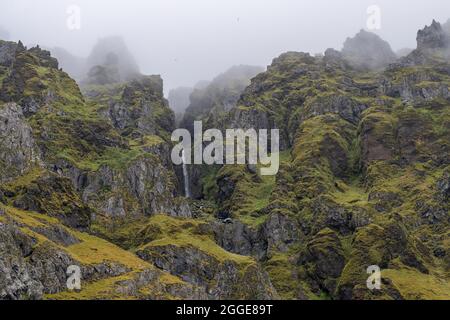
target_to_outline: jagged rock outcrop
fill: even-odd
[[[239,266],[239,262],[231,260],[220,261],[215,257],[204,253],[200,250],[190,247],[179,247],[175,245],[165,245],[147,247],[137,252],[138,256],[147,261],[151,262],[161,269],[176,275],[188,282],[203,288],[210,299],[250,299],[265,300],[272,299],[277,297],[275,289],[272,286],[268,277],[262,269],[256,264],[249,264],[247,267]]]
[[[118,36],[113,36],[111,37],[101,38],[95,45],[86,60],[86,70],[90,70],[94,67],[99,66],[110,66],[116,69],[118,77],[117,82],[128,81],[132,79],[140,74],[138,65],[126,45],[124,40]]]
[[[441,25],[434,20],[430,26],[425,26],[425,28],[418,31],[417,36],[417,49],[420,50],[432,49],[441,48],[446,48],[450,45],[449,36],[443,29]]]
[[[23,174],[32,167],[39,164],[39,154],[35,144],[31,128],[25,120],[21,107],[14,103],[10,103],[0,106],[0,162],[1,166],[0,171],[0,182],[6,182]]]
[[[8,68],[11,67],[12,64],[14,60],[16,51],[18,47],[17,43],[12,42],[8,42],[6,41],[0,40],[0,66]]]
[[[57,47],[49,49],[54,57],[58,60],[62,69],[83,86],[88,85],[99,85],[114,84],[128,81],[141,76],[138,66],[134,58],[128,49],[123,39],[117,35],[110,37],[99,39],[91,51],[88,57],[80,57],[72,54],[63,48]]]
[[[123,89],[120,101],[110,104],[109,115],[114,126],[127,134],[133,129],[132,135],[160,135],[170,133],[174,130],[175,124],[174,115],[163,96],[163,82],[160,76],[149,76],[136,79],[126,84]]]
[[[342,51],[342,55],[349,63],[351,65],[357,68],[366,69],[379,69],[385,67],[396,60],[397,58],[395,54],[388,43],[375,34],[364,30],[362,30],[352,38],[348,38],[345,42]]]
[[[402,58],[390,67],[392,68],[430,64],[435,64],[443,62],[448,62],[450,55],[449,51],[450,41],[450,34],[444,30],[439,22],[433,20],[430,26],[426,26],[417,32],[417,48],[408,55]]]

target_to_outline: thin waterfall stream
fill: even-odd
[[[185,196],[186,198],[190,198],[191,197],[190,193],[189,184],[189,176],[187,167],[186,162],[185,153],[183,149],[182,154],[183,168],[184,184]]]

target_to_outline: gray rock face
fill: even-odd
[[[319,231],[319,229],[325,226],[333,230],[339,231],[342,234],[350,234],[352,227],[352,216],[351,212],[347,210],[343,207],[324,197],[319,197],[314,199],[312,204],[312,208],[316,223],[312,231],[313,233]]]
[[[264,233],[268,243],[268,247],[269,253],[272,249],[274,251],[287,252],[290,246],[298,242],[300,238],[300,232],[299,234],[300,226],[292,219],[285,215],[279,213],[275,213],[270,215],[270,216],[264,225]]]
[[[377,69],[385,67],[396,60],[396,56],[388,43],[375,34],[362,30],[353,38],[349,38],[345,41],[342,54],[347,61],[352,65],[358,68],[369,69]]]
[[[448,200],[450,197],[450,174],[449,172],[445,172],[441,178],[439,180],[437,184],[437,187],[440,194],[439,195],[440,198],[445,201],[445,200],[449,201]]]
[[[111,102],[108,109],[104,114],[111,122],[115,128],[119,130],[123,135],[135,137],[140,137],[144,135],[160,135],[167,132],[171,133],[175,127],[175,116],[172,110],[169,108],[167,100],[163,97],[163,82],[161,76],[141,76],[126,84],[120,92],[114,92],[114,94],[120,95],[120,99],[117,99]]]
[[[292,245],[299,243],[301,237],[299,224],[293,219],[281,213],[273,212],[268,218],[264,224],[257,228],[252,228],[238,221],[234,221],[228,224],[220,222],[214,222],[211,227],[215,235],[216,241],[221,247],[228,251],[238,254],[252,256],[259,260],[264,260],[274,252],[287,252]]]
[[[216,241],[220,246],[226,250],[237,254],[244,255],[253,256],[259,260],[261,260],[265,258],[267,254],[267,241],[264,236],[262,229],[254,230],[238,221],[234,221],[233,223],[214,222],[211,227],[215,235]]]
[[[163,246],[147,247],[137,252],[139,257],[154,264],[159,268],[169,272],[180,277],[185,281],[200,287],[203,289],[209,299],[272,299],[277,297],[276,291],[271,284],[267,275],[257,264],[253,264],[246,267],[244,272],[234,261],[229,260],[221,261],[214,257],[205,253],[194,247],[181,247],[174,245],[165,245]]]
[[[138,273],[137,272],[133,278],[119,281],[115,283],[115,293],[116,293],[122,296],[129,296],[138,297],[145,299],[155,300],[160,299],[160,294],[170,295],[179,299],[199,300],[203,300],[207,299],[207,295],[201,290],[188,283],[161,284],[159,278],[162,273],[161,271],[152,269],[146,269]],[[151,286],[152,290],[145,292],[147,290],[141,290]]]
[[[25,120],[22,111],[21,107],[13,103],[0,106],[0,161],[1,165],[0,170],[0,182],[5,182],[24,173],[28,169],[35,165],[39,164],[39,157],[37,152],[32,134],[32,130]]]
[[[0,40],[0,66],[7,67],[7,68],[11,66],[14,60],[15,55],[17,47],[17,44],[13,42],[8,42]]]
[[[447,48],[450,44],[449,35],[443,30],[441,24],[434,20],[430,26],[425,26],[425,28],[418,31],[417,38],[417,47],[419,50],[430,49],[443,48]]]
[[[130,271],[125,267],[116,263],[104,263],[93,265],[84,265],[73,258],[65,251],[51,242],[47,242],[44,244],[37,245],[37,240],[24,233],[13,223],[0,224],[0,300],[35,299],[41,299],[44,294],[51,294],[67,290],[67,268],[72,265],[76,265],[80,267],[83,281],[87,282],[120,275]],[[60,231],[48,229],[44,232],[54,238],[64,236]],[[64,238],[63,242],[69,243],[73,241],[73,237]]]
[[[302,121],[319,115],[323,115],[327,113],[334,113],[340,115],[344,119],[355,125],[359,123],[363,111],[369,107],[356,101],[346,96],[331,95],[331,96],[319,98],[309,105],[304,108],[306,108],[305,112],[302,116]]]
[[[6,224],[0,223],[0,300],[8,299],[10,300],[26,298],[33,299],[38,299],[42,297],[44,287],[40,282],[32,278],[24,256],[29,255],[34,244],[32,239],[22,234],[18,229]]]
[[[436,84],[430,85],[424,85],[428,82],[438,82],[441,80],[434,74],[421,71],[408,74],[403,76],[402,80],[395,83],[386,78],[382,79],[380,89],[381,87],[382,92],[391,97],[401,97],[403,101],[410,103],[415,103],[423,101],[430,101],[437,98],[449,99],[450,93],[448,88],[445,84],[437,85]]]
[[[97,172],[85,172],[64,161],[59,162],[56,170],[71,179],[75,187],[82,194],[82,199],[95,208],[113,217],[118,217],[142,215],[151,215],[157,213],[166,213],[173,216],[190,217],[191,213],[188,205],[183,199],[176,197],[175,178],[173,173],[166,169],[156,157],[138,158],[123,169],[112,168],[105,165],[100,167]]]
[[[339,68],[344,69],[348,67],[348,62],[346,62],[342,53],[334,49],[330,48],[325,51],[324,56],[324,62],[326,66],[327,70],[332,71],[336,68]]]
[[[450,58],[450,33],[448,30],[449,23],[442,25],[434,20],[430,26],[425,26],[424,29],[418,31],[417,36],[417,49],[412,51],[410,54],[402,58],[396,63],[389,67],[391,68],[406,67],[410,66],[421,65],[429,63],[439,63]]]

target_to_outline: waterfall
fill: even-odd
[[[185,197],[189,198],[191,197],[189,187],[189,177],[186,162],[185,153],[183,149],[182,153],[183,169],[184,183]]]

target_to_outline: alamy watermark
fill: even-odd
[[[72,291],[75,290],[81,290],[81,269],[79,266],[75,265],[71,265],[67,268],[66,273],[68,277],[66,283],[67,288]]]
[[[194,139],[192,144],[192,138],[190,132],[185,129],[178,129],[173,132],[171,139],[175,142],[180,142],[173,148],[171,156],[172,161],[175,165],[188,164],[240,164],[261,165],[260,174],[264,176],[277,174],[279,169],[279,129],[270,129],[270,138],[268,135],[268,129],[262,129],[258,130],[252,129],[226,129],[224,138],[222,131],[217,129],[208,129],[203,134],[202,121],[194,121]]]
[[[66,21],[66,25],[68,29],[72,31],[81,29],[81,8],[77,5],[71,5],[66,9],[66,13],[68,16]]]
[[[377,5],[372,5],[368,7],[366,12],[368,16],[366,23],[366,25],[367,29],[372,31],[375,30],[380,30],[381,28],[381,8]]]
[[[370,276],[368,278],[366,282],[367,288],[370,290],[380,290],[381,288],[381,270],[379,266],[375,265],[372,265],[367,268],[367,272]]]

